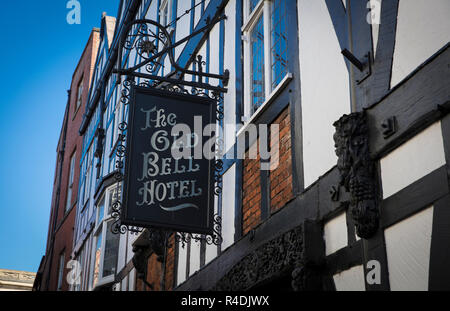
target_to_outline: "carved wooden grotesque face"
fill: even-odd
[[[370,157],[368,139],[368,131],[366,119],[364,112],[360,112],[344,116],[333,125],[337,128],[334,136],[336,151],[338,158],[337,166],[340,174],[340,185],[344,187],[351,195],[351,200],[350,204],[352,211],[352,215],[357,227],[358,236],[366,238],[372,235],[376,230],[378,226],[378,213],[376,203],[374,172],[374,164]]]
[[[337,166],[341,174],[341,179],[340,184],[345,186],[348,190],[350,180],[352,173],[355,168],[355,164],[359,163],[364,156],[363,154],[367,144],[366,133],[365,116],[361,113],[356,113],[349,115],[345,115],[333,125],[336,127],[336,132],[334,136],[336,150],[335,151],[338,158]]]

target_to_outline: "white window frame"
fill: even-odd
[[[57,291],[62,291],[63,279],[64,275],[65,256],[65,252],[64,252],[60,254],[59,261],[58,272],[58,276]]]
[[[73,189],[74,183],[75,164],[76,162],[76,150],[72,155],[71,157],[69,171],[69,179],[68,184],[65,211],[66,212],[70,210],[72,206]]]
[[[250,10],[250,0],[244,0],[244,4],[243,8],[244,12],[244,24],[241,30],[243,34],[242,39],[244,43],[244,73],[245,81],[251,81],[252,70],[251,65],[252,63],[250,35],[251,32],[257,24],[258,19],[259,19],[263,13],[264,35],[264,86],[265,100],[261,107],[266,106],[278,92],[279,94],[280,86],[283,86],[292,79],[292,74],[288,72],[277,86],[272,91],[272,72],[271,41],[271,8],[272,0],[260,0],[251,13]],[[244,120],[246,124],[252,116],[256,115],[257,111],[252,111],[251,84],[249,83],[245,83],[244,88]]]
[[[91,189],[91,181],[93,177],[93,168],[92,168],[94,144],[92,140],[85,157],[83,165],[85,165],[86,169],[85,168],[83,179],[84,177],[84,182],[81,200],[82,200],[81,205],[81,210],[84,210],[86,207],[86,205],[89,200]]]
[[[85,246],[83,246],[83,247],[80,251],[78,256],[76,259],[76,260],[79,264],[80,270],[81,268],[78,283],[74,282],[74,283],[70,285],[70,291],[78,292],[81,291],[81,288],[83,280],[83,275],[85,259]]]
[[[166,26],[170,24],[171,23],[172,7],[172,0],[161,0],[159,9],[160,23],[161,25]],[[166,19],[163,23],[162,19],[163,15],[163,11],[166,10],[167,8],[167,21]]]
[[[82,99],[84,88],[84,76],[82,76],[77,86],[77,94],[75,110],[75,115],[80,107],[81,107],[82,103]]]
[[[121,120],[123,120],[123,105],[121,101],[117,101],[119,102],[116,102],[114,114],[114,121],[113,140],[115,148],[119,137],[119,127],[121,123]]]
[[[103,277],[103,273],[105,254],[106,239],[108,227],[108,224],[112,223],[114,219],[110,213],[108,213],[110,208],[114,202],[110,202],[111,195],[116,189],[120,190],[120,185],[118,189],[117,185],[113,185],[105,190],[105,192],[96,207],[95,211],[96,215],[95,226],[93,232],[93,244],[91,258],[90,280],[90,284],[91,290],[114,282],[115,278],[115,273],[109,276]],[[98,237],[101,233],[101,238],[99,270],[98,279],[96,284],[94,284],[94,279],[95,259],[97,248]],[[100,210],[99,208],[102,202],[104,206],[103,215],[100,215]],[[100,221],[100,216],[103,218]]]

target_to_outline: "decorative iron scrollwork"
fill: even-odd
[[[166,82],[162,84],[154,80],[144,80],[138,84],[144,87],[155,87],[166,91],[193,95],[207,97],[216,101],[217,105],[217,119],[220,124],[223,120],[223,95],[217,91],[208,92],[207,90],[192,87],[189,92],[181,83],[174,85]],[[119,128],[118,141],[115,152],[116,158],[116,170],[115,179],[120,187],[124,177],[126,146],[126,140],[127,124],[125,121],[119,124]],[[216,158],[214,168],[214,178],[215,182],[214,191],[217,196],[221,194],[222,190],[223,177],[223,140],[220,136],[216,142]],[[221,230],[221,217],[215,216],[214,234],[211,236],[195,236],[191,234],[183,233],[177,234],[178,240],[187,242],[192,239],[197,240],[205,240],[207,244],[213,244],[217,245],[222,243]],[[121,206],[122,205],[120,197],[118,201],[113,203],[112,211],[112,215],[115,221],[111,231],[116,234],[124,234],[128,231],[134,233],[139,233],[144,230],[140,228],[122,225],[120,220]],[[130,74],[123,82],[121,102],[125,105],[129,104],[132,85],[136,85],[135,80]]]
[[[336,131],[334,137],[338,159],[337,167],[340,173],[340,185],[350,192],[351,197],[350,202],[350,206],[352,217],[355,222],[358,236],[367,239],[373,236],[377,230],[379,225],[379,213],[377,203],[377,192],[375,162],[371,159],[369,151],[369,140],[366,116],[364,112],[357,112],[349,115],[345,115],[338,121],[334,124]]]
[[[132,85],[135,85],[135,81],[134,77],[131,76],[127,76],[125,80],[123,81],[122,86],[123,86],[121,92],[121,98],[120,100],[125,106],[128,105],[130,98],[131,89]]]
[[[196,82],[184,81],[179,81],[184,85],[188,85],[210,90],[219,90],[226,93],[226,89],[219,86],[213,86],[203,82],[203,78],[219,79],[226,86],[229,79],[229,71],[227,70],[222,74],[209,73],[204,71],[201,66],[195,70],[190,70],[180,67],[175,60],[174,55],[175,48],[186,42],[190,39],[200,34],[211,30],[216,23],[226,18],[225,16],[219,16],[213,20],[209,21],[207,25],[175,43],[172,42],[172,38],[166,27],[153,20],[143,19],[136,20],[125,26],[125,32],[120,41],[119,56],[120,60],[124,54],[129,54],[134,50],[139,57],[140,62],[126,69],[122,68],[122,64],[119,61],[119,67],[113,71],[121,75],[127,75],[138,76],[146,79],[175,84],[177,79],[171,78],[175,76],[180,80],[183,75],[191,75],[198,78]],[[164,66],[163,61],[167,56],[174,71],[170,75],[172,77],[165,77],[158,75],[158,71]],[[201,65],[205,64],[201,55],[197,55],[197,60],[194,59],[193,62]],[[139,69],[145,72],[138,72]]]
[[[184,247],[193,240],[193,241],[200,242],[204,241],[208,245],[221,245],[223,241],[222,234],[221,236],[222,228],[222,219],[219,215],[215,215],[214,222],[213,235],[204,235],[188,233],[177,233],[175,237],[177,243],[181,243],[182,247]]]
[[[217,120],[222,125],[224,114],[224,99],[223,94],[228,90],[222,86],[228,85],[229,71],[225,70],[223,74],[210,73],[203,69],[206,64],[201,55],[193,55],[191,61],[195,63],[194,70],[189,70],[178,65],[174,58],[175,48],[186,42],[192,37],[211,30],[216,23],[226,18],[225,16],[219,16],[213,20],[209,20],[205,26],[180,41],[173,43],[168,28],[155,21],[146,19],[135,20],[125,26],[124,35],[120,38],[118,59],[122,60],[124,55],[130,55],[133,50],[138,55],[139,63],[124,69],[120,60],[119,67],[112,71],[119,75],[118,84],[122,84],[121,96],[120,101],[125,106],[129,104],[132,86],[137,84],[135,79],[140,78],[139,86],[159,89],[171,92],[207,97],[214,100],[217,104]],[[118,144],[116,148],[116,179],[119,187],[124,179],[127,122],[123,122],[119,128],[120,132]],[[221,218],[216,215],[214,219],[214,233],[210,236],[203,236],[184,233],[176,233],[177,240],[186,243],[191,240],[203,240],[208,244],[218,245],[222,242],[221,229]],[[219,137],[216,143],[216,159],[214,167],[215,194],[220,195],[222,191],[223,155],[223,139]],[[114,233],[140,232],[144,229],[122,225],[120,219],[122,205],[120,197],[113,205],[113,215],[115,223],[112,229]],[[158,75],[166,57],[170,60],[170,64],[174,70],[169,76]],[[154,249],[159,249],[157,241],[160,234],[169,232],[149,227],[147,231],[151,232]],[[213,86],[203,80],[216,79],[221,82],[217,86]],[[194,82],[183,79],[186,74],[195,77]],[[122,82],[122,76],[126,77]]]
[[[118,125],[119,132],[118,137],[118,141],[115,152],[116,158],[116,171],[114,177],[117,183],[117,189],[121,189],[124,176],[124,170],[125,166],[124,162],[126,151],[126,139],[127,123],[123,122]],[[111,232],[114,234],[124,234],[128,232],[135,234],[141,233],[144,229],[133,226],[126,226],[121,223],[122,195],[123,195],[121,190],[118,194],[115,200],[112,204],[111,211],[111,215],[114,220],[114,222],[111,228]]]

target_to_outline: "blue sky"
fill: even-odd
[[[12,269],[36,272],[45,251],[56,157],[56,149],[67,100],[67,91],[70,87],[72,75],[93,27],[100,27],[101,13],[106,12],[113,17],[117,15],[119,0],[78,0],[81,4],[81,25],[69,25],[65,19],[69,11],[66,7],[68,0],[50,0],[40,1],[28,0],[26,1],[5,1],[0,12],[0,37],[2,41],[0,52],[1,65],[0,86],[0,132],[2,136],[2,142],[0,154],[0,253],[0,269]]]

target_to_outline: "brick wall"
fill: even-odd
[[[149,258],[147,264],[147,282],[153,286],[153,289],[151,289],[147,286],[146,286],[142,280],[136,278],[136,291],[151,291],[172,290],[174,285],[173,279],[174,281],[175,257],[175,237],[173,234],[169,239],[169,244],[171,247],[167,250],[167,254],[165,274],[165,287],[163,290],[161,287],[162,268],[162,264],[157,261],[157,256],[153,253]]]
[[[289,107],[285,109],[273,123],[275,124],[279,124],[279,136],[275,133],[271,133],[271,139],[270,143],[271,153],[271,170],[269,174],[270,178],[270,201],[271,213],[275,212],[286,205],[293,197],[292,162],[291,137],[291,128]]]
[[[49,245],[46,252],[47,259],[44,269],[41,289],[46,290],[56,290],[58,281],[60,256],[64,253],[65,257],[64,265],[65,265],[62,281],[62,290],[65,291],[69,290],[69,285],[66,281],[66,276],[69,271],[66,267],[67,262],[71,260],[76,212],[75,206],[77,201],[80,166],[75,164],[72,193],[69,204],[69,208],[66,212],[66,204],[67,206],[70,171],[70,166],[72,155],[75,155],[75,163],[79,163],[82,150],[82,138],[78,132],[82,119],[88,97],[88,93],[98,48],[100,38],[98,30],[93,30],[84,51],[74,72],[73,79],[71,85],[71,93],[67,110],[62,127],[60,141],[58,145],[65,144],[65,149],[62,167],[61,175],[56,177],[57,182],[54,185],[49,230],[48,241]],[[76,113],[73,107],[76,105],[77,88],[82,76],[84,85],[83,91],[82,104]],[[57,197],[59,182],[59,178],[61,179],[59,201],[57,206]],[[63,139],[64,126],[67,126],[65,141]],[[51,246],[51,235],[54,234],[54,240]],[[53,219],[57,217],[55,226],[53,226]],[[59,174],[58,166],[55,174]]]
[[[270,149],[271,153],[269,178],[268,182],[270,186],[269,192],[270,202],[270,210],[272,214],[285,206],[293,197],[292,160],[290,111],[288,106],[274,121],[272,124],[278,124],[280,129],[277,136],[275,131],[270,134]],[[261,171],[260,156],[258,147],[260,140],[257,141],[249,149],[246,153],[243,165],[243,234],[245,235],[261,223]],[[257,159],[251,159],[250,154],[257,152]]]
[[[260,157],[259,151],[256,159],[250,159],[248,156],[257,151],[259,140],[253,144],[246,153],[243,165],[243,208],[242,206],[243,213],[243,234],[245,235],[259,224],[261,220],[261,198]]]
[[[176,244],[175,239],[175,235],[172,235],[169,239],[169,243],[170,247],[167,251],[166,267],[165,284],[165,289],[168,290],[172,290],[174,286],[174,281],[175,259],[175,250]]]
[[[157,261],[157,256],[153,253],[148,260],[147,275],[147,282],[152,285],[153,285],[153,289],[152,290],[156,291],[160,291],[161,289],[161,283],[162,265],[161,263]]]

